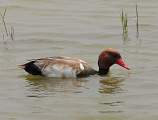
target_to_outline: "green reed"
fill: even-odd
[[[5,18],[7,10],[6,7],[3,13],[0,12],[1,20],[3,27],[4,27],[4,31],[5,33],[2,32],[3,36],[3,41],[5,37],[6,34],[6,37],[10,37],[11,40],[14,40],[14,27],[13,26],[7,27],[6,19]],[[4,36],[4,34],[5,34],[5,35]]]
[[[139,21],[138,16],[139,18],[138,13],[138,7],[136,3],[136,23],[137,35],[138,38],[139,34]]]
[[[123,34],[128,34],[128,20],[127,13],[126,13],[122,10],[121,18],[122,26]]]
[[[122,30],[124,39],[125,41],[128,37],[128,20],[127,13],[125,13],[122,9],[122,12],[120,16],[121,18],[122,28],[123,32]],[[138,10],[138,6],[136,3],[136,9],[135,7],[136,11],[136,36],[138,39],[139,35],[139,21]]]

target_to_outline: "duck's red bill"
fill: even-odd
[[[116,63],[117,64],[129,70],[130,70],[130,69],[126,63],[124,62],[122,58],[121,58],[117,60]]]

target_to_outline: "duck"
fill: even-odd
[[[68,57],[60,56],[48,57],[36,59],[33,59],[26,63],[18,66],[23,69],[30,74],[35,75],[39,75],[48,77],[65,78],[71,78],[84,77],[97,74],[100,75],[106,75],[109,71],[111,66],[115,64],[119,65],[124,68],[128,70],[130,69],[128,65],[128,64],[125,63],[120,54],[118,51],[112,48],[107,48],[100,53],[98,59],[98,64],[99,70],[96,70],[91,67],[86,61],[80,59]]]

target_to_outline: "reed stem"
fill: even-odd
[[[139,18],[138,13],[138,7],[136,3],[136,20],[137,18],[136,22],[137,34],[137,38],[139,35],[139,21],[138,16]]]
[[[123,10],[122,9],[121,17],[121,21],[122,25],[123,35],[128,34],[128,18],[126,12],[125,14]]]
[[[5,20],[6,10],[7,10],[6,7],[2,16],[2,13],[0,13],[4,27],[6,35],[8,36],[8,32]]]

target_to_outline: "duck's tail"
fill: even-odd
[[[18,68],[25,69],[25,64],[21,64],[23,65],[18,65]]]
[[[33,61],[20,65],[17,66],[22,69],[23,69],[27,72],[33,75],[42,75],[42,73],[38,66],[34,64],[35,62],[36,61]]]

